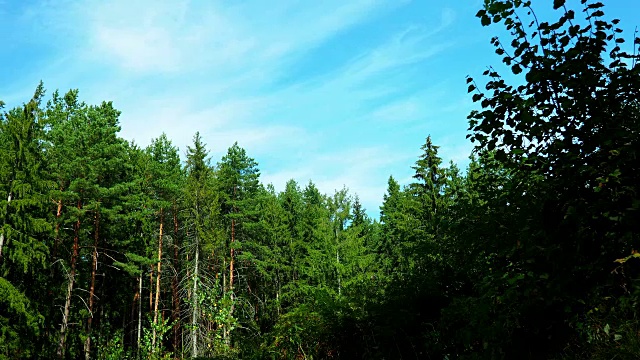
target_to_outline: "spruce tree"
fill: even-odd
[[[22,106],[0,115],[0,294],[0,357],[13,358],[28,358],[34,356],[35,344],[44,342],[37,338],[44,325],[40,313],[48,314],[48,308],[40,306],[44,293],[37,287],[30,284],[40,284],[45,276],[41,271],[49,265],[50,231],[51,227],[46,216],[47,194],[51,184],[43,170],[43,137],[44,133],[40,103],[45,91],[41,82],[32,99]]]
[[[186,228],[185,247],[187,256],[186,269],[187,282],[185,291],[188,295],[187,304],[189,310],[188,317],[185,321],[189,324],[187,333],[187,352],[193,357],[201,356],[207,352],[208,345],[214,344],[214,349],[221,345],[215,341],[217,332],[210,335],[208,321],[214,324],[216,331],[220,325],[229,327],[228,318],[221,321],[218,317],[206,318],[202,314],[208,314],[205,310],[213,308],[213,304],[219,301],[218,295],[219,283],[207,264],[207,253],[216,248],[215,222],[218,212],[217,197],[213,190],[213,172],[205,145],[198,132],[194,137],[192,147],[187,147],[186,162],[186,180],[183,199],[186,213],[185,224]]]

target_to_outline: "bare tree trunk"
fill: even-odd
[[[139,360],[140,352],[141,339],[142,325],[142,274],[138,277],[139,285],[138,283],[139,288],[140,298],[138,305],[138,319],[137,340],[137,357]]]
[[[199,312],[198,307],[198,294],[199,256],[199,248],[198,239],[196,233],[196,243],[194,271],[193,277],[192,310],[192,327],[191,331],[192,351],[192,357],[198,357],[197,337],[198,315]]]
[[[231,235],[230,258],[230,284],[229,288],[231,292],[231,297],[233,298],[234,273],[234,254],[235,232],[235,219],[232,218],[231,223]],[[234,200],[236,196],[236,186],[233,190]],[[234,215],[237,211],[234,205],[232,213],[233,211]]]
[[[234,253],[235,231],[235,219],[232,219],[231,232],[231,240],[230,257],[229,280],[229,294],[231,301],[231,307],[229,315],[232,315],[234,310],[234,302],[233,304],[234,296],[234,270],[235,272],[234,265]],[[230,341],[230,336],[228,327],[225,324],[224,329],[224,339],[226,344],[229,345]]]
[[[179,272],[178,265],[178,258],[179,254],[178,251],[179,247],[177,242],[178,240],[178,222],[176,205],[174,204],[173,220],[174,224],[173,239],[173,263],[175,274],[172,280],[172,286],[173,308],[172,316],[173,324],[173,345],[174,353],[177,353],[179,347],[180,317],[180,299],[178,293],[178,276]]]
[[[223,297],[227,297],[226,296],[228,292],[227,283],[226,261],[226,257],[223,257],[223,268],[222,266],[223,272],[222,270],[223,276],[223,288],[222,286],[223,293]],[[227,329],[226,324],[223,324],[223,339],[226,344],[227,341]]]
[[[74,241],[71,262],[71,267],[69,277],[66,297],[62,322],[60,331],[59,344],[57,354],[60,358],[64,358],[66,350],[66,339],[71,302],[72,293],[74,286],[76,271],[76,263],[79,252],[79,235],[81,222],[79,218],[74,225]],[[77,206],[81,210],[81,204],[79,200]]]
[[[140,293],[139,293],[137,284],[136,283],[135,289],[135,293],[132,302],[131,307],[130,324],[134,324],[136,320],[136,306],[137,304],[140,300]],[[132,344],[134,343],[134,339],[135,331],[127,331],[127,335],[129,339],[129,343]],[[138,281],[138,279],[135,280]],[[129,326],[128,324],[127,327]]]
[[[4,236],[4,231],[3,233],[0,229],[0,262],[2,259],[2,250],[4,245],[4,241],[5,237]]]
[[[59,230],[60,228],[59,218],[60,218],[62,212],[63,204],[62,200],[58,200],[57,203],[56,221],[55,230],[54,247],[53,252],[53,256],[54,262],[57,258],[57,255],[60,244]]]
[[[235,260],[234,262],[235,252],[234,246],[235,240],[235,219],[232,218],[231,223],[231,235],[230,258],[230,270],[229,287],[231,303],[231,307],[229,312],[229,316],[232,316],[235,306],[234,301],[235,297],[234,292],[234,270]],[[225,342],[228,347],[231,341],[228,327],[225,325],[223,332]],[[232,213],[236,214],[237,210],[234,205]],[[236,187],[234,187],[234,200],[236,195]]]
[[[230,266],[229,289],[231,292],[232,295],[233,293],[234,281],[234,252],[235,232],[235,221],[236,220],[232,219],[231,228],[231,238],[230,259]]]
[[[164,210],[160,209],[160,226],[159,230],[158,251],[157,275],[156,278],[156,289],[154,311],[154,317],[152,331],[152,348],[155,352],[156,338],[157,336],[156,327],[158,320],[158,306],[160,298],[161,271],[162,256],[163,234],[163,211]]]
[[[341,278],[339,269],[340,261],[338,249],[336,247],[336,268],[337,274],[338,290],[338,294],[340,297],[341,293]]]
[[[99,239],[99,226],[100,216],[99,209],[96,209],[95,220],[95,224],[94,241],[92,259],[91,282],[90,286],[89,299],[89,316],[87,320],[87,337],[85,341],[84,349],[85,355],[85,359],[88,360],[91,358],[91,336],[92,328],[93,314],[95,299],[95,285],[96,275],[98,260],[98,253],[97,251]]]
[[[149,289],[149,312],[152,313],[153,311],[153,298],[154,300],[153,291],[153,285],[152,287],[154,274],[154,269],[153,265],[150,265],[150,271],[149,278],[150,276]]]

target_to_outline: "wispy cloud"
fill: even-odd
[[[263,181],[274,184],[277,190],[283,190],[286,182],[290,179],[295,179],[301,186],[305,186],[310,180],[323,192],[329,194],[346,187],[353,193],[357,193],[370,214],[377,214],[378,207],[386,190],[386,181],[389,175],[388,168],[398,163],[411,163],[411,155],[406,153],[399,153],[386,146],[376,146],[348,150],[336,149],[307,158],[297,168],[273,172],[266,169],[263,173]]]
[[[281,1],[276,3],[257,1],[250,1],[231,5],[216,1],[194,3],[189,1],[171,1],[159,2],[147,0],[133,2],[117,0],[108,2],[97,2],[91,6],[84,5],[77,12],[86,19],[88,30],[86,48],[94,57],[138,74],[161,73],[190,73],[203,70],[207,73],[223,74],[232,71],[245,71],[247,66],[260,66],[272,70],[287,59],[313,47],[385,9],[400,5],[391,1],[375,0],[364,0],[345,2],[335,0],[302,4],[296,1]]]
[[[390,173],[398,179],[410,179],[412,166],[427,135],[431,134],[444,159],[464,163],[472,146],[465,138],[468,112],[475,107],[466,94],[465,75],[480,75],[487,65],[499,63],[489,42],[492,35],[509,36],[498,28],[482,28],[474,16],[482,1],[442,2],[399,0],[236,1],[146,0],[55,0],[12,1],[0,0],[0,34],[7,34],[0,49],[0,65],[5,71],[0,82],[0,97],[11,106],[27,101],[40,78],[48,89],[80,88],[82,98],[91,104],[110,99],[121,112],[122,135],[143,145],[164,132],[184,151],[196,131],[200,131],[215,161],[237,140],[260,163],[265,180],[281,188],[290,177],[303,184],[312,178],[323,191],[332,192],[345,186],[360,194],[365,206],[375,215]],[[608,5],[624,19],[631,5]]]
[[[445,7],[426,17],[422,23],[411,21],[393,27],[391,32],[378,34],[371,47],[347,49],[341,61],[321,72],[301,73],[291,80],[291,69],[302,64],[312,67],[323,60],[315,50],[332,51],[332,44],[354,40],[342,39],[352,29],[368,24],[373,29],[387,14],[412,4],[408,1],[374,0],[303,2],[292,0],[273,2],[253,1],[226,3],[221,1],[195,2],[181,0],[160,2],[148,0],[132,1],[118,0],[103,2],[90,0],[86,2],[39,3],[25,12],[31,21],[40,20],[37,33],[57,40],[60,49],[45,73],[54,78],[54,86],[79,87],[89,101],[112,100],[121,111],[122,135],[143,145],[165,131],[183,151],[190,142],[194,133],[199,130],[211,149],[215,161],[235,140],[263,165],[264,180],[281,188],[291,177],[303,184],[311,178],[323,191],[332,192],[345,186],[358,193],[366,207],[375,213],[386,187],[386,178],[398,168],[408,168],[424,134],[420,134],[404,142],[418,140],[414,147],[399,146],[397,137],[385,139],[384,132],[392,122],[402,121],[408,125],[425,118],[434,106],[428,100],[433,91],[415,75],[430,61],[455,45],[455,41],[440,35],[455,22],[455,12]],[[49,21],[54,16],[59,22]]]

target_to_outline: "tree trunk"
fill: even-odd
[[[57,354],[60,358],[64,358],[66,349],[66,338],[68,326],[68,321],[70,310],[72,293],[74,285],[76,272],[76,263],[79,252],[79,235],[81,222],[79,218],[74,225],[74,241],[71,262],[71,268],[69,276],[67,291],[61,327],[60,331],[59,344]],[[81,204],[79,200],[77,206],[81,210]]]
[[[57,260],[57,255],[60,244],[59,229],[60,231],[60,224],[59,220],[62,212],[63,204],[62,200],[61,199],[57,201],[57,203],[56,222],[54,236],[54,242],[53,257],[54,261]]]
[[[154,271],[154,267],[153,265],[149,265],[150,267],[150,271],[149,278],[150,276],[149,289],[149,312],[152,313],[153,311],[153,298],[154,300],[153,291],[153,285]]]
[[[234,278],[234,253],[235,231],[235,219],[232,219],[231,226],[231,238],[230,259],[230,266],[229,285],[229,289],[231,293],[231,296],[233,296]]]
[[[91,356],[91,337],[93,316],[95,293],[95,285],[98,255],[97,251],[99,239],[99,226],[100,216],[99,209],[96,209],[95,220],[95,224],[94,241],[92,259],[91,282],[90,286],[89,299],[89,316],[87,320],[87,337],[85,341],[84,349],[85,355],[85,360],[89,360]]]
[[[232,316],[234,309],[234,273],[235,269],[234,264],[235,264],[234,257],[235,253],[234,249],[235,237],[235,219],[232,219],[231,234],[230,262],[229,292],[229,294],[231,301],[231,307],[229,312],[229,316]],[[230,336],[228,327],[225,324],[224,331],[224,339],[227,346],[230,344]]]
[[[135,324],[136,318],[136,306],[140,301],[140,293],[137,284],[136,284],[135,288],[135,292],[131,306],[130,324]],[[135,330],[135,327],[133,331],[128,331],[127,329],[127,334],[129,341],[128,340],[129,345],[134,343]],[[137,278],[136,281],[140,281]]]
[[[197,338],[198,312],[198,286],[199,248],[198,240],[196,235],[196,243],[194,271],[193,277],[192,310],[191,336],[192,346],[192,357],[198,357]]]
[[[341,277],[339,268],[340,262],[339,253],[337,247],[336,250],[336,267],[337,277],[338,293],[339,297],[341,294]]]
[[[0,228],[0,264],[2,260],[2,252],[4,244],[5,238],[4,230],[3,232]],[[8,196],[7,203],[7,214],[9,205],[12,200],[12,193],[10,192]]]
[[[172,314],[173,328],[173,348],[176,355],[179,348],[180,329],[180,325],[179,321],[180,317],[180,301],[178,291],[178,276],[179,272],[178,265],[179,247],[177,243],[178,239],[178,223],[176,206],[174,204],[174,209],[173,220],[174,224],[173,239],[173,263],[175,274],[172,280],[172,286],[173,308]]]
[[[156,289],[154,311],[154,317],[152,331],[152,348],[155,352],[156,338],[157,336],[156,327],[158,320],[158,306],[160,298],[161,271],[162,256],[163,234],[163,211],[164,210],[160,209],[160,225],[159,229],[158,252],[157,274],[156,279]]]
[[[140,299],[138,305],[138,318],[137,339],[137,357],[139,360],[140,356],[141,337],[142,327],[142,295],[141,295],[140,295]],[[142,274],[138,277],[139,285],[139,290],[138,288],[139,293],[142,294]]]

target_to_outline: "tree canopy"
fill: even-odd
[[[489,67],[480,78],[467,77],[469,94],[478,107],[469,114],[468,137],[475,146],[465,170],[442,159],[437,143],[428,135],[413,166],[414,177],[405,185],[390,176],[377,218],[370,216],[357,195],[344,188],[325,195],[312,180],[302,185],[290,179],[281,191],[261,182],[259,163],[236,142],[221,159],[211,159],[209,147],[197,131],[183,158],[165,133],[143,148],[120,137],[119,112],[111,101],[93,105],[81,101],[80,91],[53,92],[47,100],[42,82],[24,104],[0,113],[0,359],[170,359],[177,358],[310,359],[634,359],[640,358],[640,254],[637,249],[640,230],[640,64],[640,37],[626,44],[617,19],[606,19],[604,3],[583,0],[573,9],[563,0],[553,0],[555,19],[541,19],[528,0],[485,0],[477,15],[481,26],[503,25],[510,37],[490,39],[506,70]]]

